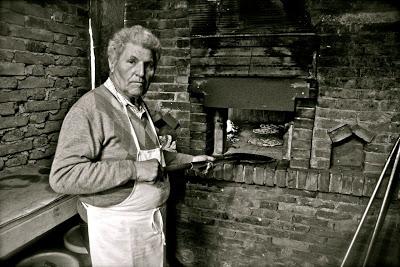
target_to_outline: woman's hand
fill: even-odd
[[[214,157],[206,155],[200,155],[196,156],[193,156],[192,161],[190,162],[194,162],[209,161],[214,161],[215,159]]]

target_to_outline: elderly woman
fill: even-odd
[[[134,26],[130,28],[124,28],[117,32],[110,41],[108,47],[108,57],[110,73],[109,78],[105,83],[81,97],[68,112],[63,123],[50,176],[50,185],[57,192],[67,194],[79,194],[78,211],[83,220],[88,223],[90,251],[93,266],[163,266],[165,258],[165,239],[163,223],[165,219],[165,203],[169,195],[169,181],[162,170],[166,164],[213,160],[212,157],[204,155],[198,156],[162,151],[153,122],[142,98],[146,93],[154,75],[161,50],[160,42],[150,31],[140,26]]]

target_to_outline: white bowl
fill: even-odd
[[[73,256],[66,253],[60,252],[43,252],[31,256],[19,262],[16,266],[17,267],[40,267],[44,266],[59,267],[80,267],[78,259]]]
[[[69,251],[80,254],[88,254],[88,252],[84,244],[84,243],[81,231],[79,225],[77,225],[73,227],[64,235],[64,245]]]

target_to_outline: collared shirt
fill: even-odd
[[[130,108],[130,111],[134,113],[140,120],[145,112],[145,110],[142,103],[140,104],[139,108],[138,108],[122,95],[117,91],[111,79],[109,77],[104,84],[107,89],[116,97],[121,104],[126,106]]]

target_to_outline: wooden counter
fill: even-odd
[[[6,258],[30,242],[76,214],[76,196],[64,195],[55,193],[50,187],[48,181],[48,170],[32,167],[28,167],[10,172],[0,172],[0,258]]]

